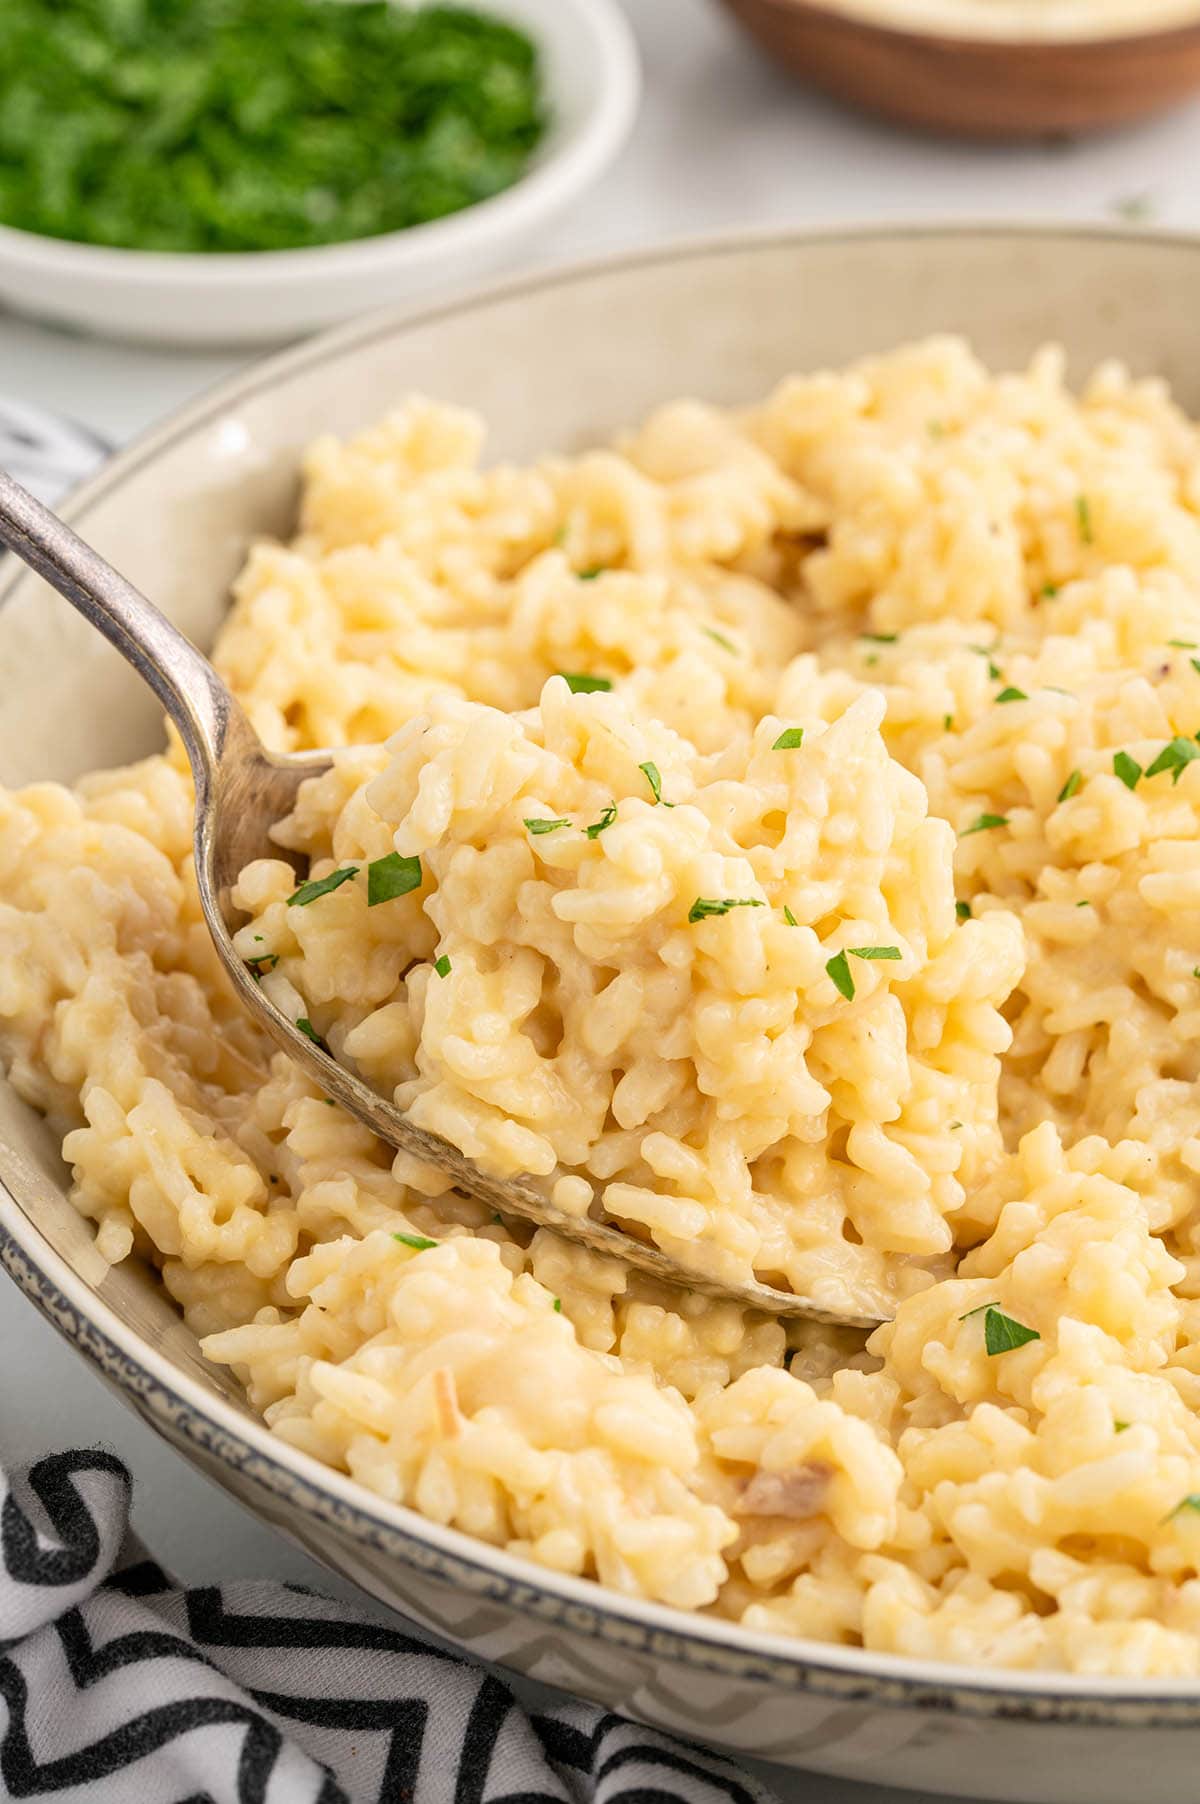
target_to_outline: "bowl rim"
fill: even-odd
[[[124,1322],[69,1266],[0,1179],[0,1263],[48,1319],[116,1386],[124,1402],[177,1438],[242,1475],[261,1493],[283,1499],[320,1523],[425,1575],[571,1631],[710,1673],[846,1700],[973,1717],[1118,1727],[1200,1727],[1200,1680],[1111,1678],[1045,1671],[992,1670],[745,1629],[731,1621],[615,1593],[593,1580],[564,1576],[374,1495],[356,1481],[278,1439],[250,1409],[211,1390]],[[667,263],[802,246],[977,239],[1156,246],[1200,258],[1200,234],[1084,223],[949,220],[722,231],[563,264],[435,301],[424,307],[378,309],[236,371],[141,433],[71,494],[59,510],[68,521],[79,520],[111,491],[124,487],[164,450],[277,384],[349,351],[495,303]],[[0,609],[31,576],[17,563],[0,577]]]
[[[815,23],[866,33],[899,47],[935,46],[948,52],[976,54],[1015,53],[1038,55],[1069,53],[1094,57],[1108,50],[1127,54],[1131,48],[1155,47],[1167,53],[1200,40],[1200,7],[1192,18],[1147,29],[1133,23],[1102,32],[1059,33],[1029,37],[992,31],[971,31],[935,24],[920,26],[889,21],[856,11],[853,0],[842,6],[837,0],[756,0],[757,4],[782,15],[811,15]],[[731,11],[740,11],[739,0],[722,0]]]
[[[525,231],[597,177],[620,149],[633,123],[641,93],[641,62],[632,26],[616,0],[555,0],[556,8],[569,18],[577,39],[571,57],[594,75],[584,108],[566,135],[506,189],[445,216],[393,231],[322,245],[248,251],[170,252],[98,244],[33,232],[0,221],[0,263],[18,264],[31,272],[169,287],[182,282],[209,291],[232,281],[287,285],[295,278],[351,278],[386,264],[415,265],[458,254],[485,240]],[[503,16],[504,0],[495,0],[497,16]]]

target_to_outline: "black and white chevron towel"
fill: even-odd
[[[125,1466],[107,1451],[75,1450],[45,1457],[23,1472],[0,1477],[0,1797],[70,1804],[732,1804],[774,1804],[769,1792],[714,1753],[684,1745],[590,1706],[576,1705],[530,1716],[498,1679],[395,1628],[310,1591],[270,1581],[178,1589],[128,1533],[130,1478]]]

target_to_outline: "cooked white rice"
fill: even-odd
[[[522,469],[480,469],[477,422],[421,401],[354,441],[313,447],[296,541],[257,548],[239,584],[217,658],[271,744],[350,746],[281,831],[319,878],[354,865],[356,874],[305,904],[282,859],[244,873],[241,948],[274,998],[430,1126],[497,1170],[544,1172],[567,1207],[596,1207],[717,1275],[759,1275],[897,1311],[872,1337],[776,1322],[669,1289],[447,1191],[333,1107],[243,1019],[222,981],[198,911],[190,864],[190,785],[177,757],[0,798],[0,1024],[12,1083],[62,1128],[79,1205],[107,1258],[149,1257],[213,1359],[233,1366],[277,1433],[390,1498],[566,1573],[763,1628],[940,1659],[1121,1674],[1200,1674],[1200,633],[1200,437],[1159,388],[1106,366],[1075,399],[1048,351],[1023,374],[992,378],[957,341],[932,341],[839,373],[793,379],[737,417],[676,403],[617,448]],[[418,886],[370,907],[366,866],[392,854],[421,861]],[[610,681],[576,694],[560,673]]]

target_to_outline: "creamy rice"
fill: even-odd
[[[0,1031],[13,1085],[55,1122],[103,1255],[152,1259],[212,1359],[233,1366],[276,1433],[387,1497],[563,1572],[759,1628],[946,1660],[1110,1674],[1200,1674],[1200,755],[1200,438],[1159,387],[1105,366],[1075,399],[1052,351],[1021,374],[992,378],[958,342],[941,339],[831,374],[793,378],[741,415],[675,403],[617,447],[523,469],[481,469],[478,422],[422,401],[354,440],[310,451],[298,538],[255,550],[216,655],[271,744],[348,746],[280,831],[321,878],[356,873],[300,902],[290,864],[266,859],[243,873],[241,947],[272,997],[424,1121],[497,1169],[545,1172],[568,1207],[596,1207],[708,1270],[874,1301],[896,1318],[871,1336],[766,1318],[666,1287],[447,1191],[334,1107],[239,1014],[199,917],[190,861],[190,785],[177,752],[83,782],[0,795]],[[420,878],[371,906],[369,865]]]

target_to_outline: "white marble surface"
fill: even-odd
[[[1200,227],[1200,103],[1131,132],[1096,141],[1012,149],[944,144],[903,135],[798,90],[744,43],[711,0],[624,0],[642,42],[647,98],[633,141],[612,174],[540,248],[547,262],[736,225],[935,217],[1118,220],[1131,211],[1174,229]],[[191,1471],[110,1395],[10,1285],[0,1279],[0,1333],[6,1383],[0,1388],[0,1448],[9,1460],[58,1444],[103,1441],[128,1460],[136,1476],[135,1522],[162,1561],[186,1578],[275,1575],[320,1584],[337,1583]],[[72,414],[116,441],[126,438],[245,360],[235,355],[146,351],[70,337],[13,318],[0,318],[0,390]],[[792,1804],[901,1804],[905,1794],[775,1773],[771,1780]]]

